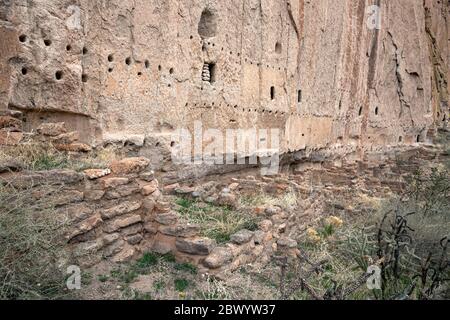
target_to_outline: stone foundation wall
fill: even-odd
[[[188,223],[181,218],[172,208],[171,203],[166,202],[158,182],[152,171],[148,171],[149,160],[145,158],[128,158],[112,163],[108,169],[90,169],[80,172],[69,170],[54,170],[38,172],[0,172],[0,183],[8,184],[17,188],[28,188],[31,197],[47,197],[49,202],[55,206],[55,214],[70,221],[65,236],[68,252],[80,266],[89,267],[97,264],[104,260],[120,263],[127,262],[138,258],[145,252],[156,252],[162,254],[172,253],[179,261],[192,263],[199,266],[203,273],[218,274],[227,270],[234,270],[241,265],[260,259],[267,262],[276,248],[272,233],[274,228],[280,228],[269,220],[261,222],[258,231],[242,230],[231,236],[231,242],[220,246],[214,240],[200,236],[200,226]],[[281,240],[281,246],[295,249],[297,244]],[[271,214],[279,214],[281,210],[277,209]]]

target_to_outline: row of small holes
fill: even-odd
[[[249,112],[264,113],[278,115],[284,116],[289,114],[289,112],[280,111],[276,111],[264,109],[261,110],[249,108],[248,109],[244,108],[242,108],[243,112]],[[202,107],[200,106],[207,107],[212,107],[216,105],[214,102],[210,105],[206,103],[201,104],[195,103],[191,106],[196,107]],[[241,109],[238,105],[231,106],[230,104],[221,104],[220,102],[219,107],[223,105],[231,108],[232,107],[235,109]],[[300,117],[302,115],[298,113],[292,112],[291,115]],[[185,107],[189,107],[189,103],[185,103]]]
[[[274,70],[278,69],[280,71],[282,70],[287,71],[287,68],[285,67],[280,67],[272,66],[268,64],[266,64],[266,67]],[[261,66],[264,64],[261,62],[255,62],[247,58],[244,59],[245,63],[249,62],[251,65],[256,64],[257,66]],[[208,45],[213,45],[211,46],[215,47],[215,43],[207,42]],[[205,43],[202,39],[200,42],[200,44],[204,44]],[[242,55],[239,53],[235,54],[239,57]],[[223,48],[222,46],[221,51],[225,51],[224,46]],[[234,52],[230,51],[230,55],[233,55],[233,53]],[[192,35],[191,38],[192,39],[193,39]]]

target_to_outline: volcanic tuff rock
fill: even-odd
[[[170,137],[177,127],[192,129],[194,121],[201,120],[204,128],[280,128],[282,151],[325,148],[343,154],[342,144],[353,150],[423,141],[448,122],[449,1],[427,0],[341,0],[282,0],[218,1],[194,0],[80,1],[73,3],[61,0],[17,0],[0,2],[0,115],[8,110],[22,110],[26,132],[47,123],[65,123],[69,132],[79,131],[81,143],[121,142],[151,149],[152,163],[160,165],[166,153],[174,144]],[[374,13],[371,5],[379,5],[380,21],[379,28],[372,28]],[[88,150],[84,144],[70,149]],[[12,138],[1,143],[15,143]]]

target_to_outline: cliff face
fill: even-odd
[[[2,0],[0,4],[0,110],[13,109],[22,111],[27,130],[31,130],[43,122],[64,121],[71,129],[80,131],[85,142],[94,143],[132,138],[149,147],[160,146],[170,148],[170,134],[182,126],[192,129],[194,121],[200,120],[205,128],[277,128],[281,130],[283,151],[324,148],[341,152],[423,141],[437,128],[448,122],[449,2],[436,0],[341,0],[277,0],[211,0],[136,0],[132,1]]]

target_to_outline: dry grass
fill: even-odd
[[[290,191],[278,197],[268,195],[263,193],[253,196],[248,196],[240,198],[240,205],[245,208],[252,208],[260,206],[277,206],[288,210],[292,210],[296,208],[298,204],[298,197],[296,193],[292,191]]]
[[[64,251],[65,242],[63,236],[67,223],[66,217],[57,215],[50,198],[44,196],[38,199],[30,197],[31,192],[29,189],[19,190],[9,186],[0,186],[0,299],[54,299],[66,296],[64,271],[60,269],[61,262],[65,260]]]
[[[242,229],[256,230],[257,226],[255,217],[246,212],[232,209],[227,207],[222,207],[214,205],[182,198],[178,198],[176,202],[179,214],[189,222],[200,225],[202,234],[207,237],[214,239],[219,243],[223,243],[229,241],[231,235]]]
[[[41,171],[55,169],[72,169],[77,171],[81,171],[86,169],[105,168],[114,160],[120,158],[120,152],[116,149],[112,147],[100,149],[86,154],[74,154],[58,151],[52,144],[32,141],[27,141],[16,146],[7,146],[0,149],[0,164],[5,163],[5,164],[12,163],[17,165],[23,169],[33,171]]]

